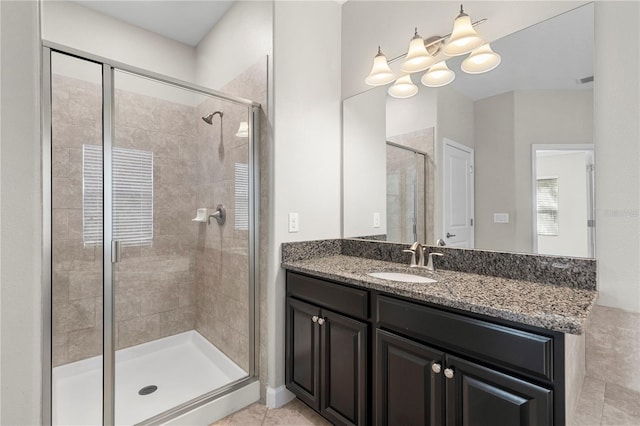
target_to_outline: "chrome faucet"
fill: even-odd
[[[412,254],[411,260],[410,267],[419,268],[425,268],[424,261],[424,251],[427,249],[422,244],[418,242],[414,242],[409,249],[402,250],[403,252]]]
[[[433,260],[433,256],[440,256],[440,257],[444,256],[444,254],[436,252],[430,252],[428,258],[428,262],[426,268],[428,271],[435,272],[436,270],[436,268]]]

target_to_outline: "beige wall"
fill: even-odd
[[[593,116],[592,112],[593,98],[591,91],[577,91],[515,91],[475,102],[476,144],[475,179],[476,219],[476,247],[493,250],[531,253],[533,248],[532,233],[531,144],[583,144],[592,143]],[[509,224],[493,224],[493,213],[509,213]]]
[[[515,151],[514,163],[516,172],[515,179],[515,191],[516,209],[513,215],[515,222],[514,251],[531,252],[533,246],[532,235],[531,144],[593,144],[593,94],[591,90],[566,91],[516,91],[514,95],[514,137]]]
[[[236,1],[209,33],[196,45],[195,80],[198,84],[218,90],[263,58],[272,52],[273,17],[273,4],[269,1]]]
[[[596,2],[595,15],[595,96],[594,127],[596,171],[596,256],[598,260],[599,303],[640,313],[640,202],[640,170],[637,165],[640,158],[640,123],[638,119],[640,112],[640,35],[637,20],[640,13],[640,4],[636,2]],[[617,43],[620,48],[610,49],[611,43]],[[623,38],[626,43],[618,43]],[[610,64],[621,64],[614,67]]]
[[[2,1],[0,5],[0,62],[2,66],[0,73],[0,301],[0,425],[33,425],[41,423],[41,341],[42,337],[41,270],[41,183],[39,64],[40,51],[39,47],[38,2],[10,2]]]
[[[516,208],[515,189],[515,157],[513,115],[514,117],[514,93],[508,93],[477,101],[475,107],[475,246],[491,250],[515,251],[514,237],[515,233],[514,212]],[[493,224],[493,213],[510,213],[510,224]]]
[[[156,72],[187,81],[194,81],[196,53],[194,48],[96,12],[71,1],[57,1],[43,1],[42,20],[42,39],[54,42],[130,65]]]
[[[369,236],[387,233],[386,180],[386,143],[385,108],[386,88],[380,88],[343,101],[343,163],[350,166],[344,167],[342,180],[343,184],[344,209],[343,222],[343,236],[348,237]],[[373,228],[373,212],[380,213],[380,227]]]
[[[474,101],[450,87],[445,87],[437,90],[437,121],[435,129],[435,154],[436,164],[444,164],[444,137],[471,148],[475,148],[475,126]],[[434,208],[434,230],[433,239],[426,242],[434,245],[439,238],[445,239],[443,208]],[[435,191],[435,206],[444,206],[444,175],[441,167],[436,167],[434,187]]]
[[[442,141],[443,138],[447,138],[471,148],[475,147],[475,128],[474,105],[474,101],[451,87],[448,86],[437,90],[437,122],[436,129],[438,140]]]
[[[284,272],[280,266],[280,246],[282,242],[341,237],[341,117],[340,76],[341,5],[336,2],[314,1],[305,2],[277,1],[274,5],[274,119],[273,174],[271,193],[272,210],[270,227],[269,271],[268,318],[268,352],[269,388],[280,389],[284,382],[284,353],[285,297]],[[300,233],[287,233],[287,212],[299,212]]]

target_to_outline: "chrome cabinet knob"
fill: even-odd
[[[437,374],[441,372],[441,364],[437,363],[433,363],[432,366],[432,371]]]
[[[454,370],[452,368],[448,368],[444,370],[444,374],[448,379],[452,379],[454,376]]]
[[[319,318],[320,317],[313,315],[315,316],[312,316],[311,320],[313,321],[311,322],[317,323]]]
[[[317,322],[319,325],[323,325],[325,322],[326,321],[322,318],[319,318],[318,317]]]

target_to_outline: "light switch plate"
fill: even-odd
[[[507,213],[494,213],[494,223],[499,223],[504,224],[509,223],[509,214]]]
[[[299,217],[298,213],[293,212],[288,214],[288,232],[290,233],[294,233],[299,232]]]
[[[380,228],[381,224],[380,223],[380,213],[378,212],[374,212],[373,215],[373,227],[376,228]]]

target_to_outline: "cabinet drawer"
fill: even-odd
[[[462,353],[509,370],[552,381],[553,377],[553,338],[479,320],[384,296],[378,296],[376,309],[378,326],[388,329],[425,342]]]
[[[316,304],[329,309],[358,318],[365,319],[369,318],[369,291],[352,288],[344,285],[336,284],[320,279],[298,274],[297,273],[287,272],[287,295]]]

